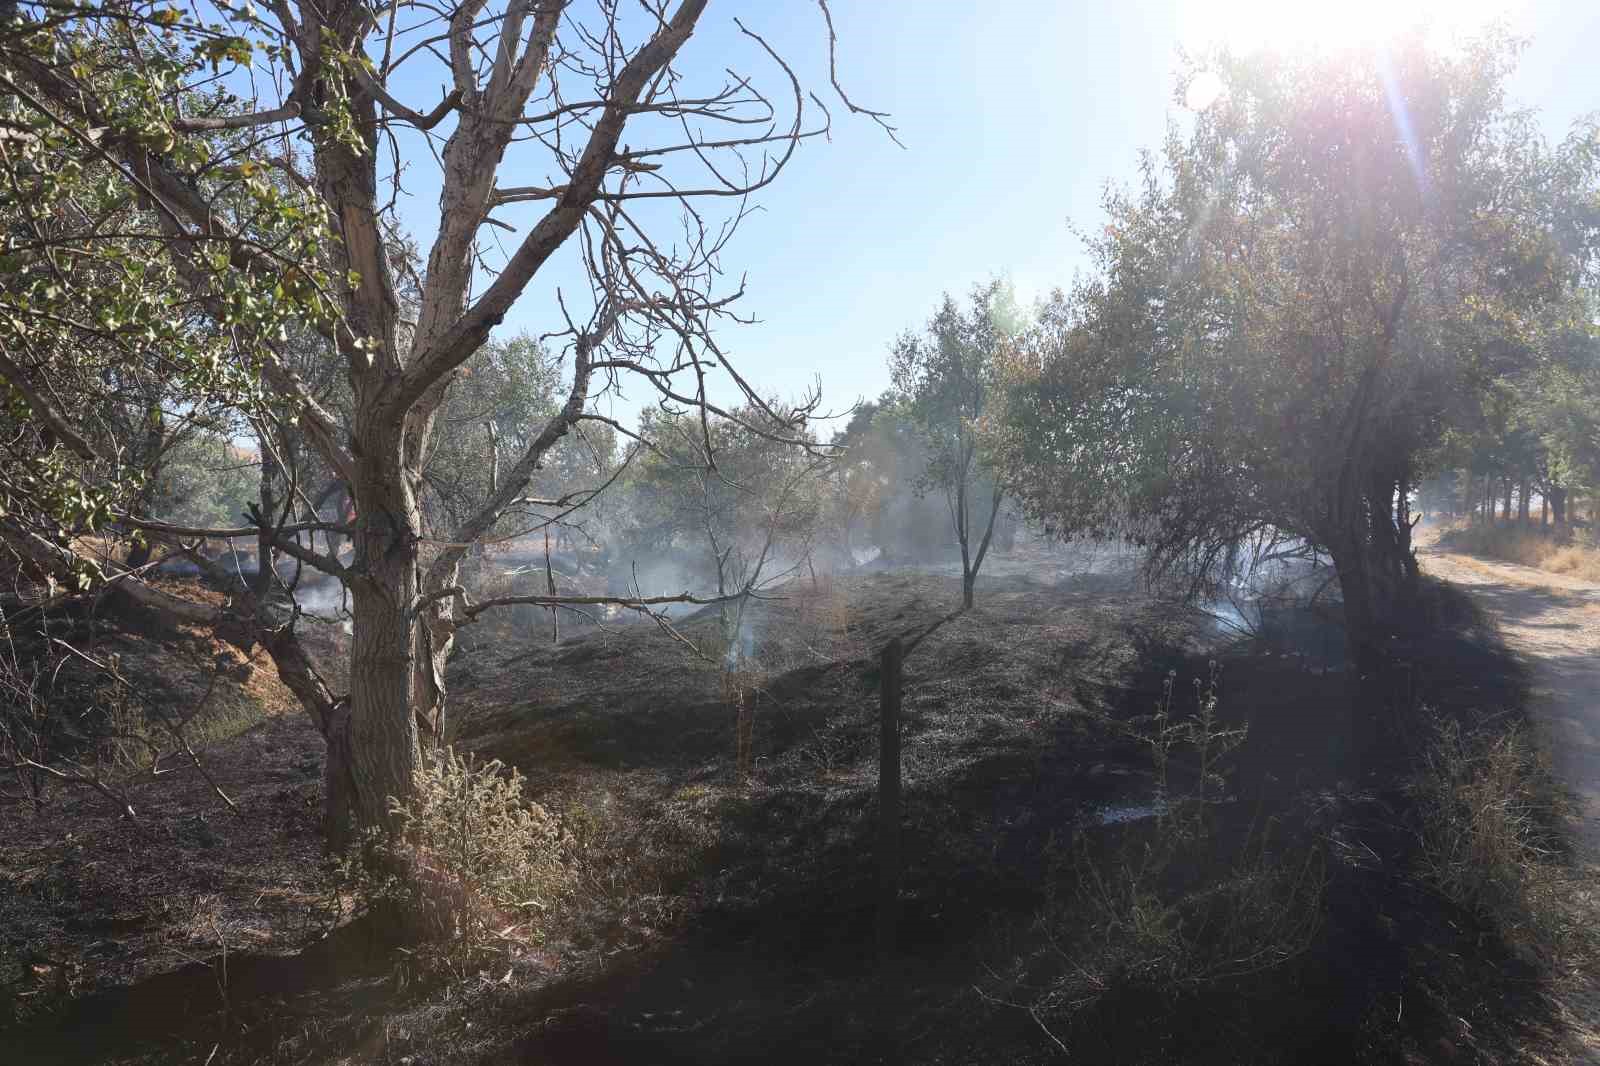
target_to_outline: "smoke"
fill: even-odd
[[[303,576],[299,586],[294,589],[295,601],[304,613],[329,621],[340,621],[342,629],[347,635],[353,633],[353,620],[349,610],[349,594],[336,579],[318,575],[318,579],[309,581]]]

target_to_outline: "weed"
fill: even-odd
[[[1236,848],[1219,839],[1207,810],[1222,797],[1222,760],[1244,741],[1245,729],[1223,727],[1218,717],[1220,671],[1212,662],[1208,680],[1195,682],[1196,712],[1190,717],[1174,721],[1175,671],[1166,677],[1154,713],[1131,724],[1129,730],[1151,750],[1160,799],[1157,817],[1129,830],[1109,855],[1091,855],[1083,837],[1072,851],[1064,889],[1035,917],[1035,938],[1046,946],[1024,962],[1031,983],[1022,1004],[1043,1031],[1063,1050],[1083,1026],[1094,1027],[1095,1010],[1105,1001],[1144,1002],[1161,1011],[1207,985],[1249,977],[1281,966],[1307,950],[1321,926],[1325,863],[1320,845],[1274,847],[1269,828],[1248,833]],[[1168,769],[1177,758],[1192,760],[1198,770],[1192,795],[1173,796]]]
[[[1157,790],[1162,803],[1176,806],[1177,798],[1170,791],[1169,769],[1174,751],[1187,748],[1197,761],[1198,772],[1193,799],[1201,804],[1218,799],[1225,785],[1225,775],[1217,770],[1222,760],[1246,740],[1247,727],[1224,727],[1217,716],[1222,668],[1213,659],[1209,664],[1209,680],[1192,679],[1197,709],[1192,717],[1175,721],[1172,713],[1176,676],[1175,670],[1169,672],[1162,684],[1162,691],[1152,715],[1131,719],[1126,727],[1132,736],[1149,748],[1154,765]]]
[[[1319,846],[1274,848],[1267,832],[1251,835],[1228,860],[1200,819],[1163,818],[1152,822],[1148,833],[1132,837],[1110,856],[1095,859],[1078,849],[1071,872],[1075,885],[1045,907],[1035,919],[1034,938],[1045,946],[1026,959],[1023,968],[1031,977],[1019,1003],[1060,1048],[1101,1029],[1130,1004],[1168,1018],[1176,1004],[1287,965],[1310,948],[1323,925],[1324,856]],[[1137,1043],[1161,1027],[1153,1024]]]

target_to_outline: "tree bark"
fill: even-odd
[[[987,523],[977,551],[970,567],[964,573],[964,592],[963,607],[970,610],[973,606],[975,583],[991,544],[995,530],[996,521],[1003,503],[1003,492],[997,484],[992,494],[990,511]]]
[[[433,737],[442,733],[443,678],[436,678],[430,635],[419,610],[421,517],[408,471],[400,459],[402,441],[396,426],[372,425],[372,411],[358,406],[355,439],[359,443],[356,486],[357,525],[351,590],[354,612],[350,660],[350,696],[347,747],[335,742],[343,738],[330,734],[328,779],[351,781],[346,795],[330,792],[326,798],[330,843],[337,848],[350,842],[352,832],[370,826],[389,827],[389,801],[410,796],[421,755],[419,721]]]

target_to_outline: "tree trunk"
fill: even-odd
[[[1540,523],[1541,528],[1547,528],[1549,524],[1550,513],[1549,502],[1549,494],[1547,490],[1541,492],[1541,500]]]
[[[973,603],[975,576],[971,561],[969,529],[967,467],[963,466],[957,483],[955,513],[955,523],[961,554],[963,581],[963,606],[970,609]]]
[[[276,493],[279,465],[267,434],[258,428],[257,441],[261,464],[259,474],[259,516],[262,522],[257,537],[257,572],[253,585],[253,593],[258,604],[264,607],[272,593],[276,574],[274,563],[274,547],[271,526],[278,521],[279,502]]]
[[[348,723],[330,728],[327,778],[342,785],[325,796],[329,843],[336,849],[351,844],[354,833],[368,827],[390,827],[389,802],[410,798],[421,755],[419,718],[436,737],[442,732],[443,683],[435,668],[432,637],[419,610],[421,515],[400,457],[399,435],[359,426],[364,413],[358,409],[358,438],[363,444],[354,490],[359,514],[351,591],[354,613],[350,660],[350,697]]]
[[[996,523],[1003,501],[1003,494],[998,485],[992,493],[990,513],[977,551],[970,564],[966,566],[964,550],[963,590],[963,608],[969,610],[974,606],[975,582],[988,552],[995,532]]]
[[[548,525],[544,532],[544,557],[546,565],[547,591],[552,598],[558,595],[557,588],[553,575],[550,551],[550,538]],[[559,614],[558,608],[552,606],[550,610],[552,633],[552,644],[559,644],[560,637]]]
[[[1339,581],[1343,600],[1346,647],[1346,691],[1348,711],[1347,725],[1340,738],[1340,761],[1342,772],[1358,779],[1370,762],[1377,735],[1377,720],[1371,698],[1371,680],[1376,677],[1381,663],[1377,649],[1378,625],[1366,559],[1359,543],[1347,539],[1344,544],[1330,547],[1330,553]]]
[[[1528,479],[1524,478],[1519,486],[1518,501],[1518,519],[1520,523],[1527,524],[1530,519],[1530,502],[1531,487]]]
[[[389,825],[389,800],[409,798],[420,759],[420,737],[412,705],[417,623],[404,609],[396,609],[380,589],[358,587],[353,593],[355,613],[350,659],[351,694],[349,720],[342,735],[329,735],[327,778],[348,783],[347,795],[328,794],[327,818],[330,844],[337,849],[351,843],[353,832],[366,827]]]
[[[1549,491],[1549,501],[1555,526],[1563,526],[1567,523],[1566,510],[1568,492],[1564,487],[1552,486]]]
[[[1503,520],[1507,523],[1512,522],[1513,491],[1515,482],[1510,478],[1504,478],[1503,483]]]
[[[1410,486],[1407,479],[1401,479],[1396,486],[1395,545],[1397,550],[1401,584],[1400,589],[1403,597],[1402,608],[1409,610],[1417,601],[1420,589],[1421,574],[1412,539],[1413,530],[1421,515],[1413,516],[1410,504]]]

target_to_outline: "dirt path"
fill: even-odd
[[[1600,856],[1600,585],[1531,568],[1427,548],[1418,553],[1425,571],[1466,588],[1496,618],[1509,645],[1530,665],[1532,676],[1532,717],[1540,726],[1556,772],[1579,798],[1582,838],[1594,856]]]

